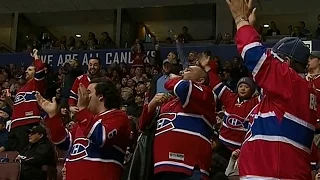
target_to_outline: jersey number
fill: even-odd
[[[109,135],[107,135],[109,139],[112,139],[117,133],[117,129],[114,129],[107,134]]]

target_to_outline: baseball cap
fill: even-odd
[[[308,63],[308,59],[310,54],[310,50],[308,46],[302,42],[299,38],[295,37],[285,37],[280,40],[272,47],[272,51],[279,56],[287,56],[292,59],[304,65],[307,65]]]
[[[310,53],[310,57],[313,58],[319,58],[320,60],[320,51],[313,51]]]
[[[36,125],[38,126],[35,126],[28,130],[28,133],[33,134],[37,133],[42,134],[45,136],[46,136],[47,132],[46,134],[46,129],[40,125]]]

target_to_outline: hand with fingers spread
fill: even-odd
[[[79,108],[78,110],[80,111],[86,108],[87,108],[88,105],[90,100],[88,91],[87,90],[83,84],[80,84],[78,90],[78,98],[77,107]]]
[[[246,22],[251,25],[253,25],[255,22],[255,14],[256,8],[253,8],[253,4],[252,0],[226,0],[232,15],[237,25],[241,22]]]
[[[58,107],[55,97],[51,100],[53,101],[51,102],[42,97],[38,91],[35,96],[36,96],[37,101],[40,107],[47,113],[50,118],[56,115],[58,111]]]

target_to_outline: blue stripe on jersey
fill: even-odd
[[[244,62],[249,71],[252,72],[256,66],[262,56],[266,51],[266,47],[265,47],[261,45],[256,45],[247,50],[244,55],[243,60],[244,58]]]
[[[123,164],[124,160],[125,153],[122,152],[118,150],[112,146],[105,146],[102,148],[96,145],[92,144],[91,143],[87,149],[88,157],[93,158],[97,158],[111,160],[115,160],[122,164]]]
[[[178,115],[175,120],[172,121],[173,125],[174,125],[174,129],[178,129],[185,130],[193,132],[198,133],[205,137],[209,140],[212,138],[213,132],[212,128],[207,125],[204,121],[204,120],[200,118],[184,116],[180,116]]]
[[[105,141],[104,137],[106,137],[106,133],[105,133],[103,125],[101,123],[97,123],[97,124],[94,129],[92,133],[89,138],[92,142],[93,143],[99,146],[102,146],[104,143],[104,139]]]
[[[45,72],[43,68],[42,70],[40,70],[36,72],[35,71],[35,76],[34,76],[36,80],[42,80],[45,76]]]
[[[218,87],[215,87],[214,92],[219,98],[219,95],[225,86],[223,83],[219,83]]]
[[[71,91],[70,92],[70,98],[77,99],[78,99],[78,95],[74,93]]]
[[[311,149],[313,137],[314,135],[314,131],[289,119],[284,117],[283,117],[282,121],[278,121],[276,117],[273,116],[264,118],[260,117],[255,120],[253,125],[251,128],[252,134],[253,136],[258,135],[276,136],[280,136],[285,137],[302,145],[309,149]]]
[[[242,147],[235,144],[230,143],[219,138],[219,141],[225,145],[226,147],[236,149],[240,149],[238,148]]]
[[[189,89],[189,88],[193,88],[189,86],[191,86],[191,82],[187,80],[182,80],[180,81],[179,81],[174,90],[174,94],[175,93],[178,98],[179,96],[179,98],[181,102],[181,104],[185,104],[188,99]]]
[[[65,151],[68,151],[71,145],[70,142],[71,144],[69,134],[68,132],[67,135],[66,139],[62,142],[58,144],[55,144],[57,148]]]

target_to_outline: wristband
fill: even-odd
[[[240,22],[245,21],[249,22],[247,18],[241,17],[239,19],[235,21],[235,23],[237,26]]]

